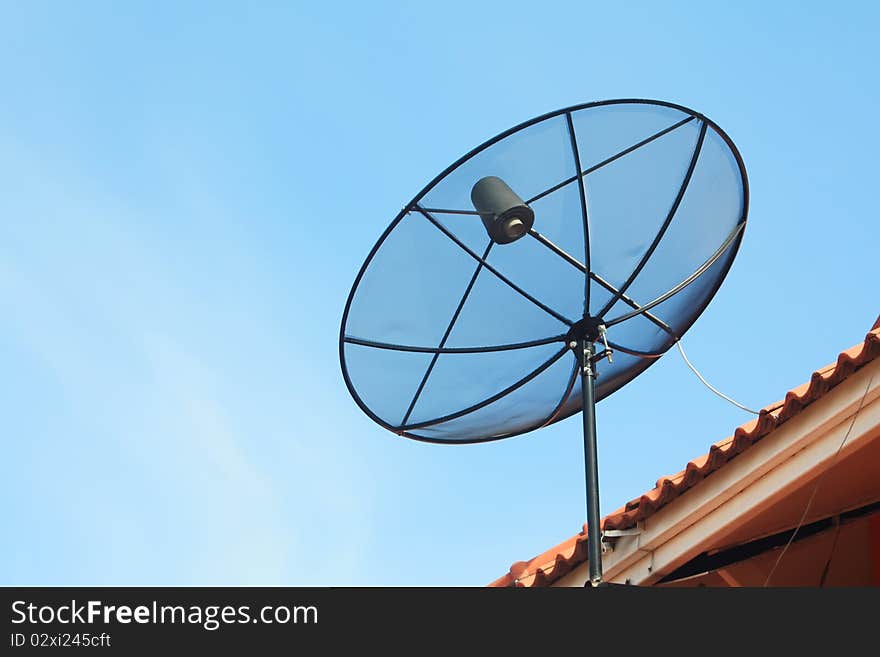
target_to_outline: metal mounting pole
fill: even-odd
[[[583,433],[584,440],[587,516],[589,578],[592,586],[598,586],[602,581],[602,558],[599,501],[599,491],[596,424],[595,419],[595,396],[594,385],[596,376],[595,367],[592,361],[594,354],[594,342],[586,337],[578,341],[577,350],[581,368]]]

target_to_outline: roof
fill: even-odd
[[[866,364],[880,357],[880,316],[862,342],[840,353],[835,362],[814,372],[808,382],[788,392],[783,400],[762,409],[757,418],[738,427],[732,436],[712,445],[708,453],[689,462],[684,470],[674,475],[660,478],[653,488],[602,519],[602,530],[618,530],[631,528],[652,515],[743,452],[822,397]],[[506,574],[488,585],[494,587],[516,586],[521,587],[547,586],[587,560],[586,524],[581,532],[531,560],[514,563]]]

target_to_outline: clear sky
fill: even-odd
[[[433,176],[472,147],[517,123],[564,106],[606,98],[643,97],[679,102],[713,118],[735,141],[748,168],[752,205],[742,248],[723,287],[683,341],[689,355],[710,381],[747,405],[768,405],[862,338],[880,311],[876,279],[880,232],[877,211],[878,8],[872,2],[427,3],[3,2],[0,6],[0,408],[0,584],[221,585],[482,585],[578,531],[585,520],[581,428],[578,416],[526,437],[477,446],[434,446],[399,438],[371,422],[352,401],[341,378],[337,348],[339,323],[350,284],[373,243],[405,203]],[[599,406],[601,510],[610,512],[705,451],[750,417],[705,391],[674,351]]]

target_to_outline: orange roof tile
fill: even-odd
[[[603,529],[628,529],[647,518],[770,433],[774,429],[799,413],[866,364],[880,356],[880,316],[863,342],[839,354],[836,362],[813,373],[810,381],[788,392],[783,400],[762,409],[757,418],[738,427],[732,436],[712,445],[708,453],[689,462],[684,470],[674,475],[660,478],[655,487],[604,518],[602,522]],[[492,587],[518,586],[522,587],[545,586],[560,578],[587,560],[586,524],[581,532],[531,560],[514,563],[506,574],[488,585]]]

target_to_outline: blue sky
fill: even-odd
[[[348,290],[369,248],[402,206],[434,175],[472,147],[517,123],[560,107],[606,98],[645,97],[681,103],[709,115],[733,138],[745,160],[751,188],[750,219],[738,258],[717,296],[683,341],[689,355],[711,382],[750,406],[769,404],[862,338],[880,311],[876,285],[879,231],[876,206],[878,11],[874,3],[602,3],[378,3],[350,6],[309,3],[3,3],[0,7],[0,313],[0,441],[1,584],[286,585],[481,585],[578,531],[585,519],[579,418],[512,440],[476,446],[434,446],[401,439],[373,424],[352,402],[340,375],[337,347],[339,323]],[[709,394],[673,352],[598,407],[602,512],[612,511],[729,434],[749,416]]]

